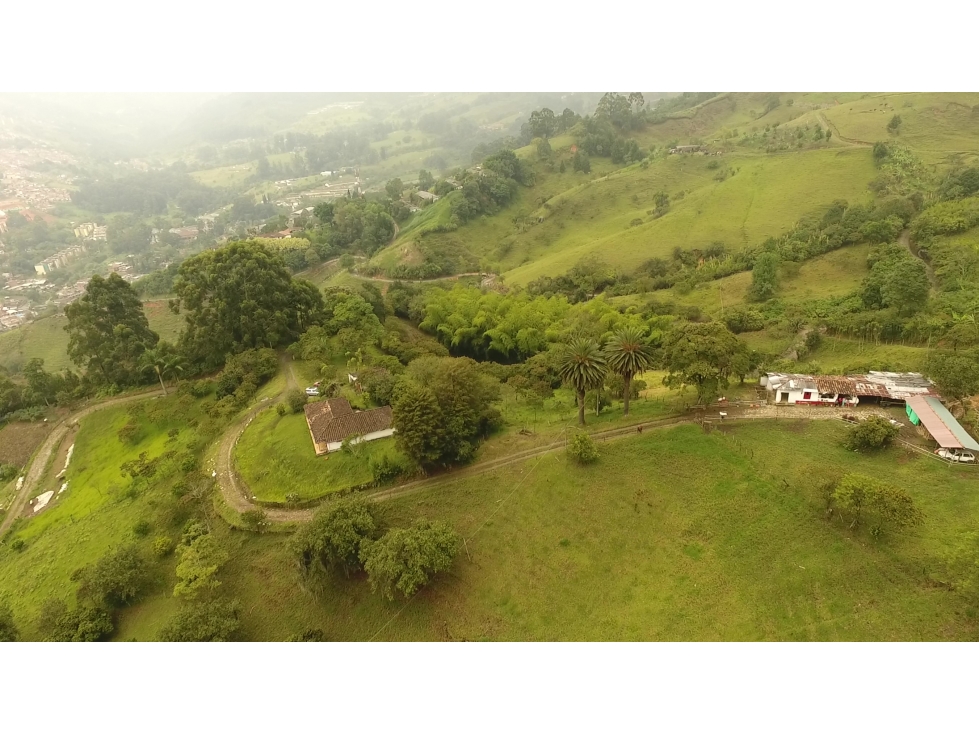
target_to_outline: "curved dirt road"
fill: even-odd
[[[72,424],[101,409],[163,394],[154,388],[152,391],[123,396],[88,406],[64,418],[47,437],[32,459],[24,477],[24,484],[12,502],[0,524],[0,538],[21,514],[28,500],[32,495],[43,476],[51,456],[61,443]]]

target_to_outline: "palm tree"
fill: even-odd
[[[163,376],[167,374],[172,375],[183,371],[183,358],[159,347],[148,349],[140,357],[141,371],[146,372],[153,371],[159,379],[164,396],[168,395]]]
[[[592,340],[581,338],[576,338],[569,343],[565,352],[562,356],[558,371],[562,380],[573,388],[576,393],[578,402],[578,424],[584,427],[585,399],[585,394],[589,388],[596,387],[602,384],[606,373],[606,362],[598,344]]]
[[[608,367],[611,371],[620,375],[624,378],[624,405],[623,412],[624,416],[629,416],[629,409],[632,379],[635,375],[653,367],[653,357],[652,350],[643,340],[643,332],[637,327],[627,326],[614,333],[612,338],[605,348],[605,355]]]

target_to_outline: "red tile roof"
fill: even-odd
[[[305,415],[316,451],[318,455],[326,452],[328,443],[340,442],[349,437],[391,429],[393,414],[390,406],[363,411],[354,411],[347,400],[342,398],[333,398],[305,405]]]

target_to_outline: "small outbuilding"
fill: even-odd
[[[911,422],[915,425],[923,425],[928,432],[941,448],[948,449],[957,452],[964,450],[979,452],[979,444],[951,414],[938,398],[931,396],[910,396],[906,402],[906,412]]]

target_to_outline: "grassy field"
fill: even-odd
[[[67,354],[68,336],[64,329],[67,320],[62,314],[39,319],[16,329],[0,334],[0,366],[16,372],[31,358],[38,357],[44,359],[44,368],[50,371],[59,371],[72,366]],[[165,301],[144,301],[144,307],[150,327],[164,339],[175,342],[183,325],[183,317],[170,312]]]
[[[974,640],[977,628],[960,598],[940,587],[943,555],[957,536],[972,527],[979,511],[973,475],[953,472],[937,462],[891,450],[874,458],[846,451],[838,444],[843,426],[832,422],[782,422],[738,425],[731,435],[703,435],[695,425],[654,432],[602,446],[598,465],[578,469],[558,453],[386,503],[382,507],[389,524],[402,527],[417,517],[447,520],[467,539],[471,562],[462,551],[451,570],[404,608],[371,595],[364,579],[334,580],[315,598],[299,589],[284,537],[232,535],[232,561],[224,575],[226,587],[245,600],[244,631],[252,639],[282,639],[305,628],[320,628],[332,640],[520,640]],[[860,471],[909,488],[926,513],[926,523],[917,533],[875,541],[826,520],[820,483],[842,470]]]
[[[352,454],[342,451],[321,457],[316,457],[303,413],[279,416],[271,409],[262,412],[254,419],[239,441],[235,456],[240,473],[254,495],[261,501],[285,502],[287,495],[296,494],[303,500],[316,499],[352,487],[357,487],[370,483],[372,478],[368,460],[386,456],[397,459],[401,458],[392,438],[366,443]]]
[[[952,153],[974,158],[979,150],[979,118],[973,108],[979,104],[979,94],[921,93],[899,94],[874,94],[828,108],[821,113],[838,129],[841,136],[867,143],[883,140],[891,140],[910,146],[926,163],[947,163]],[[901,116],[902,122],[898,136],[888,132],[887,126],[894,114]]]
[[[549,172],[538,166],[538,182],[532,189],[521,189],[517,201],[497,215],[479,218],[454,232],[424,234],[429,228],[447,220],[449,202],[441,202],[423,212],[405,227],[397,241],[374,257],[373,262],[388,269],[398,262],[418,262],[429,252],[461,252],[504,273],[507,283],[522,285],[538,277],[564,272],[584,257],[594,255],[623,270],[631,270],[649,258],[668,256],[674,247],[693,248],[720,242],[733,249],[756,244],[791,227],[800,217],[841,197],[855,203],[870,200],[867,184],[876,174],[869,152],[861,148],[802,151],[777,155],[735,154],[720,159],[697,156],[672,156],[658,159],[645,168],[637,165],[611,172],[594,169],[590,181],[580,174]],[[661,191],[671,195],[671,209],[664,217],[652,218],[654,196]],[[715,178],[726,170],[729,176],[720,182]]]
[[[255,161],[241,164],[220,167],[191,172],[191,176],[204,185],[219,188],[228,188],[243,185],[254,172],[256,166]]]
[[[154,535],[179,535],[188,507],[179,501],[172,488],[180,473],[179,462],[186,456],[200,451],[201,444],[212,438],[219,426],[201,413],[201,403],[182,395],[139,402],[145,409],[134,414],[141,431],[136,444],[123,444],[117,432],[129,419],[128,407],[107,408],[84,420],[75,440],[75,449],[67,477],[69,488],[38,516],[19,521],[0,549],[0,589],[10,602],[19,626],[28,639],[35,639],[34,618],[41,602],[54,595],[72,604],[74,585],[69,578],[73,571],[93,561],[114,546],[135,540],[147,546]],[[174,457],[161,461],[151,481],[141,487],[120,472],[120,465],[144,453],[152,459],[174,450]],[[58,469],[50,469],[38,491],[56,489],[59,484],[53,475]],[[132,528],[142,520],[150,523],[150,534],[140,541]],[[23,539],[27,543],[20,553],[10,548],[11,536]],[[169,560],[159,570],[164,577],[172,571]],[[152,588],[150,594],[162,592],[163,586]],[[172,428],[178,431],[172,439],[168,434]]]

